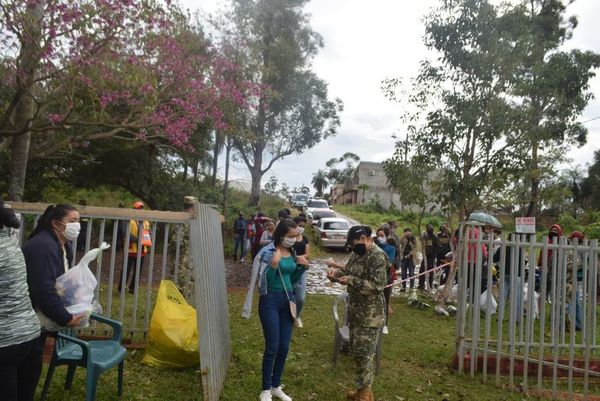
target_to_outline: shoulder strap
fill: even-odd
[[[278,265],[277,270],[279,273],[280,278],[282,283],[283,288],[286,294],[286,296],[289,302],[291,302],[288,291],[287,291],[284,280],[283,279],[281,271]]]

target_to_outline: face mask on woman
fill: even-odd
[[[80,233],[81,227],[79,222],[72,222],[68,223],[62,223],[65,224],[65,229],[63,233],[63,234],[68,241],[75,241],[78,237]]]
[[[385,245],[387,242],[386,238],[384,237],[378,237],[378,241],[381,245]]]
[[[296,238],[284,237],[282,241],[282,245],[287,248],[289,248],[293,246],[296,242]]]
[[[302,235],[304,232],[304,227],[299,226],[298,229],[298,235]]]

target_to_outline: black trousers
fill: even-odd
[[[46,336],[44,335],[33,340],[19,344],[0,348],[0,399],[4,401],[33,401],[35,397],[35,393],[42,369],[42,359],[44,344]]]
[[[422,260],[420,273],[433,269],[435,265],[435,255],[426,255],[428,256]],[[430,290],[433,287],[433,283],[434,273],[435,272],[431,271],[427,273],[418,277],[419,281],[418,288],[423,290],[425,287],[425,280],[427,276]],[[425,260],[427,261],[426,266],[425,265]]]
[[[131,280],[129,286],[129,291],[133,293],[138,280],[138,276],[134,272],[136,271],[137,259],[137,255],[133,256],[129,255],[127,261],[127,276],[125,279],[125,286],[131,277]],[[141,275],[143,270],[144,258],[144,254],[140,258],[140,270],[139,274]],[[122,288],[123,278],[123,270],[122,268],[118,288],[120,292]]]

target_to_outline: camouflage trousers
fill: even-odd
[[[374,361],[378,342],[380,334],[380,329],[370,327],[350,326],[350,338],[352,351],[356,366],[356,382],[357,388],[361,388],[372,385],[375,373],[375,365]]]

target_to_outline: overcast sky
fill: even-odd
[[[290,186],[310,185],[312,174],[324,166],[327,160],[347,152],[357,153],[362,160],[380,162],[392,155],[394,148],[393,134],[401,132],[400,106],[389,101],[384,97],[380,88],[382,79],[395,77],[407,79],[416,75],[420,61],[431,55],[424,47],[422,39],[424,29],[422,18],[432,6],[438,4],[440,0],[320,0],[312,0],[306,9],[312,16],[312,27],[324,37],[325,46],[314,60],[313,68],[319,77],[328,82],[330,98],[338,97],[343,100],[345,109],[341,117],[342,124],[336,136],[323,142],[299,156],[294,155],[277,162],[263,178],[263,186],[272,174]],[[568,8],[569,15],[578,15],[579,25],[567,47],[600,52],[600,36],[598,32],[598,21],[600,17],[600,0],[578,0]],[[585,124],[590,131],[587,145],[579,149],[573,149],[569,155],[575,164],[584,164],[592,161],[594,151],[600,149],[600,119]],[[216,12],[222,0],[180,0],[186,8],[207,12]],[[579,120],[584,121],[600,116],[600,100],[595,98],[589,105]],[[232,166],[232,179],[249,180],[250,176],[244,163],[237,163]],[[591,91],[600,98],[600,77],[596,77],[591,84]],[[221,166],[221,176],[225,169]]]

